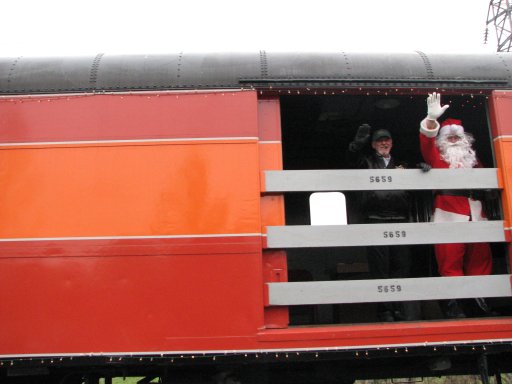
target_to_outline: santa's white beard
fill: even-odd
[[[437,145],[441,154],[441,158],[449,164],[449,168],[473,168],[477,163],[476,155],[475,151],[471,148],[471,144],[468,139],[465,137],[454,144],[443,138],[437,140]]]

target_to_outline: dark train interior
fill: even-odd
[[[373,129],[382,128],[388,129],[393,137],[392,156],[406,163],[408,168],[415,168],[422,160],[419,148],[419,123],[426,115],[426,94],[406,95],[380,92],[370,94],[312,95],[281,96],[281,115],[284,170],[329,169],[350,169],[345,159],[345,153],[359,126],[364,123],[370,124]],[[365,247],[337,247],[327,248],[287,249],[289,281],[357,280],[369,278]],[[487,167],[495,167],[494,161],[487,106],[487,96],[480,94],[461,93],[442,96],[442,103],[451,105],[442,118],[460,118],[466,131],[473,134],[475,138],[474,147],[481,162]],[[290,325],[341,323],[359,323],[376,321],[376,304],[372,303],[357,304],[302,306],[290,307]],[[309,200],[310,193],[285,193],[286,225],[310,225]],[[438,276],[432,245],[412,245],[412,277]],[[432,191],[414,191],[413,195],[414,205],[413,220],[421,222],[430,221],[432,198]],[[491,244],[494,262],[493,273],[499,274],[508,273],[505,244]],[[443,315],[439,305],[436,301],[421,302],[422,320],[442,319]],[[346,192],[348,223],[360,223],[354,192]],[[501,219],[500,201],[486,203],[488,218],[497,220]],[[490,298],[493,307],[500,307],[504,304],[498,299]]]

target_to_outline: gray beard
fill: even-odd
[[[441,158],[449,164],[449,168],[473,168],[477,163],[476,154],[467,139],[462,139],[457,143],[453,144],[445,140],[441,140],[437,143],[441,154]]]

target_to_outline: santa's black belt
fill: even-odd
[[[473,192],[470,190],[438,190],[437,192],[436,190],[436,195],[453,196],[472,197]]]

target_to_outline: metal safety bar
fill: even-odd
[[[425,300],[484,297],[511,297],[511,275],[492,275],[488,276],[439,277],[397,279],[268,283],[268,305],[297,305]],[[394,245],[454,243],[501,242],[506,240],[503,221],[480,221],[474,222],[426,223],[402,223],[380,224],[267,226],[267,248],[293,248]],[[265,171],[262,186],[262,193],[294,192],[388,190],[433,190],[502,189],[497,169],[480,168],[476,169],[433,169],[426,173],[418,169],[368,170],[307,170]]]
[[[308,282],[268,283],[268,304],[280,306],[285,305],[338,304],[370,302],[412,301],[419,300],[457,299],[481,297],[512,297],[511,275],[491,275],[489,276],[433,277],[423,278],[361,280]]]
[[[498,170],[494,168],[474,168],[472,169],[433,169],[428,172],[424,172],[419,169],[385,169],[341,170],[300,170],[264,171],[264,179],[261,192],[296,192],[319,191],[352,191],[375,190],[410,190],[461,189],[498,189],[502,187],[499,185]]]
[[[418,223],[368,224],[338,225],[324,225],[312,226],[304,225],[282,226],[267,226],[267,248],[290,248],[323,247],[362,246],[427,244],[447,243],[505,242],[504,221],[479,221],[478,222]]]

